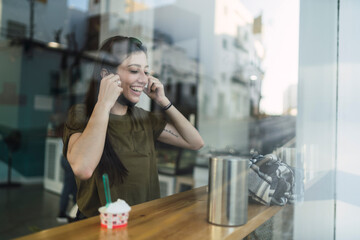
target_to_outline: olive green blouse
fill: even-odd
[[[116,201],[119,198],[124,200],[130,205],[134,205],[158,198],[160,197],[160,193],[155,148],[154,143],[164,128],[166,124],[164,116],[146,111],[137,107],[128,108],[127,112],[124,116],[110,114],[107,132],[108,131],[110,142],[119,158],[128,171],[128,176],[125,178],[123,183],[117,182],[113,183],[110,188],[112,201]],[[96,168],[91,178],[87,180],[76,179],[78,189],[77,196],[77,202],[80,212],[87,217],[98,215],[98,208],[106,204],[103,181],[98,169]],[[65,125],[63,138],[64,146],[63,152],[66,153],[69,139],[72,134],[78,132],[83,132],[87,124],[86,111],[85,105],[79,104],[72,107],[69,111],[67,121]]]

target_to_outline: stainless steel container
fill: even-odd
[[[245,224],[247,222],[248,196],[248,176],[249,160],[245,158],[230,156],[218,156],[216,157],[210,157],[209,170],[208,199],[208,221],[213,224],[225,226],[237,226]]]

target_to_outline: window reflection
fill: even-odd
[[[125,0],[90,0],[86,1],[42,0],[32,1],[10,0],[1,2],[1,35],[0,66],[2,74],[0,89],[1,134],[5,137],[15,128],[21,132],[24,140],[21,150],[14,155],[16,170],[25,177],[42,176],[50,171],[47,167],[55,167],[46,163],[47,139],[61,138],[64,119],[68,108],[75,103],[82,102],[90,81],[96,51],[103,40],[115,35],[133,36],[142,40],[149,50],[149,64],[153,74],[163,82],[168,97],[173,103],[199,130],[206,144],[200,152],[187,151],[162,144],[158,145],[159,171],[175,182],[178,175],[185,175],[194,178],[193,187],[207,184],[206,172],[208,157],[214,154],[231,154],[248,156],[251,149],[255,149],[264,154],[274,152],[284,154],[280,149],[284,147],[294,147],[297,107],[297,57],[297,42],[291,42],[296,36],[297,27],[280,24],[281,20],[296,22],[290,15],[299,13],[287,11],[284,18],[276,17],[280,13],[263,1],[179,0],[175,1]],[[140,100],[139,106],[152,111],[159,111],[158,106],[145,97]],[[54,174],[50,180],[61,184],[60,174]],[[56,147],[55,154],[61,154],[61,141]],[[57,185],[52,191],[59,192],[62,185]],[[162,194],[167,195],[175,192],[174,188]],[[7,158],[5,151],[1,151],[3,160]],[[274,41],[279,41],[274,49]]]
[[[3,128],[37,129],[35,131],[44,132],[46,128],[58,129],[54,133],[52,129],[47,131],[53,137],[60,137],[61,122],[69,106],[82,100],[88,86],[95,51],[103,39],[116,35],[134,36],[142,40],[149,48],[149,62],[154,75],[163,81],[168,96],[187,118],[191,118],[204,137],[208,150],[225,151],[231,149],[246,155],[252,147],[264,153],[269,153],[294,138],[296,107],[296,79],[293,84],[277,83],[272,88],[268,86],[274,78],[269,62],[275,61],[287,68],[286,62],[295,61],[296,56],[291,59],[267,59],[271,54],[269,39],[266,35],[269,28],[275,28],[276,18],[266,10],[266,4],[259,10],[257,5],[248,1],[219,1],[207,2],[211,9],[205,11],[202,0],[192,4],[188,1],[93,1],[44,1],[4,1],[2,7],[2,24],[1,35],[3,70],[4,77],[1,86],[1,111],[9,111],[9,116],[2,118]],[[275,95],[268,95],[272,91],[276,92],[276,98],[282,98],[275,117],[267,105]],[[147,99],[142,99],[140,106],[157,112],[156,106]],[[39,134],[39,142],[44,143],[44,134]],[[36,151],[36,155],[42,155],[41,151]],[[288,77],[294,78],[294,74]]]

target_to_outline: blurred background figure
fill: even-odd
[[[76,203],[76,198],[77,188],[74,176],[74,174],[70,165],[66,158],[63,155],[61,158],[61,165],[64,170],[64,181],[60,199],[60,206],[59,213],[57,219],[58,222],[62,222],[64,223],[71,222],[74,218],[70,215],[72,214],[67,214],[67,211],[69,203],[69,198],[71,194],[73,203],[74,207]]]

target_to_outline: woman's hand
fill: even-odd
[[[89,179],[93,174],[98,165],[104,150],[105,141],[109,118],[109,113],[123,90],[121,86],[120,76],[112,74],[104,74],[100,84],[98,99],[90,118],[83,132],[75,133],[70,136],[67,153],[67,158],[76,176],[83,180]]]
[[[114,105],[120,95],[123,91],[123,88],[121,87],[121,83],[119,75],[115,74],[109,74],[102,79],[100,83],[100,87],[98,97],[98,102],[103,103],[108,110],[110,111],[110,110]]]
[[[148,84],[146,88],[144,88],[144,93],[148,96],[158,104],[162,107],[164,107],[170,103],[170,102],[166,96],[165,97],[164,87],[162,83],[156,78],[152,76],[149,76],[148,79]]]

